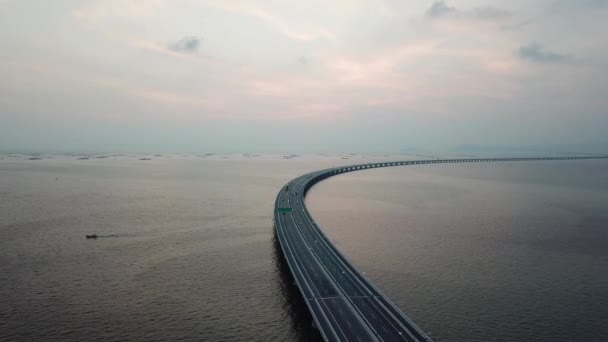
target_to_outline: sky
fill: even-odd
[[[0,151],[97,151],[239,153],[324,153],[328,152],[389,153],[420,151],[501,151],[608,152],[608,0],[522,0],[500,1],[455,0],[438,1],[372,0],[243,1],[225,0],[0,0]]]

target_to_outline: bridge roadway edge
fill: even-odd
[[[349,273],[354,272],[356,277],[360,277],[365,283],[364,285],[368,286],[376,291],[384,302],[390,306],[388,313],[392,315],[391,311],[396,312],[416,334],[419,338],[414,337],[409,330],[404,331],[415,341],[431,341],[430,337],[421,329],[378,288],[363,274],[357,270],[339,250],[314,221],[305,204],[305,198],[309,190],[315,185],[328,178],[345,173],[382,167],[452,163],[530,161],[580,160],[591,159],[607,159],[608,155],[586,156],[560,157],[508,158],[478,158],[456,159],[432,159],[369,163],[334,167],[313,172],[297,177],[282,187],[275,200],[275,208],[273,218],[275,228],[284,259],[286,260],[295,284],[299,290],[312,316],[315,326],[326,341],[332,341],[339,340],[327,318],[323,310],[319,305],[316,298],[307,298],[303,285],[310,288],[310,284],[300,284],[299,278],[297,272],[302,273],[296,262],[297,254],[290,249],[283,230],[287,224],[281,225],[281,215],[286,215],[278,212],[279,204],[282,195],[288,191],[288,187],[299,183],[305,181],[303,188],[294,194],[302,207],[294,209],[301,209],[311,228],[330,246],[329,252],[337,255],[337,260],[344,264]],[[371,340],[377,340],[377,334]],[[313,305],[319,306],[316,311]],[[325,331],[329,325],[330,331]],[[321,315],[326,317],[316,317]],[[368,324],[368,320],[363,320]]]

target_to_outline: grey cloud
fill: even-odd
[[[523,59],[541,63],[552,63],[563,62],[567,60],[568,56],[550,51],[543,48],[540,44],[536,43],[530,43],[519,48],[519,56]]]
[[[511,31],[519,30],[534,23],[534,20],[530,19],[514,23],[511,23],[501,26],[502,31],[503,30],[508,30],[506,31],[513,30]]]
[[[460,10],[454,7],[448,5],[443,1],[435,1],[426,12],[426,15],[431,18],[448,17],[446,16],[474,19],[486,20],[499,19],[511,16],[511,12],[493,7],[481,7],[470,10]]]
[[[608,0],[557,0],[554,4],[555,8],[560,9],[570,8],[577,7],[581,8],[582,7],[595,7],[608,6]]]
[[[426,12],[426,15],[430,17],[439,17],[451,14],[458,13],[458,9],[457,11],[456,8],[452,7],[446,5],[444,1],[435,1],[431,6]]]
[[[549,11],[554,13],[561,14],[582,11],[593,11],[604,10],[608,9],[608,0],[556,0],[549,6]]]
[[[168,48],[173,51],[177,52],[186,53],[196,53],[200,45],[202,38],[192,36],[188,36],[170,44],[169,44]]]

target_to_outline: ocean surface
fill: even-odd
[[[333,165],[418,158],[411,156],[345,156],[197,155],[30,155],[0,154],[0,341],[313,341],[320,338],[283,262],[274,234],[272,216],[275,194],[289,180],[304,173]],[[409,166],[362,171],[331,178],[313,187],[307,198],[308,209],[339,248],[436,341],[608,341],[608,193],[608,161],[535,162]],[[86,234],[97,233],[99,239],[85,239]]]

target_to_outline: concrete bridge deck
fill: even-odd
[[[608,156],[582,156],[576,157],[502,158],[417,160],[374,163],[343,166],[312,172],[296,178],[283,187],[276,198],[274,219],[277,235],[285,258],[297,285],[310,311],[316,326],[326,341],[431,341],[431,338],[364,276],[343,256],[325,235],[313,219],[305,206],[304,198],[308,190],[317,183],[329,177],[348,172],[383,167],[413,165],[476,162],[496,162],[552,160],[597,159],[608,158]]]

